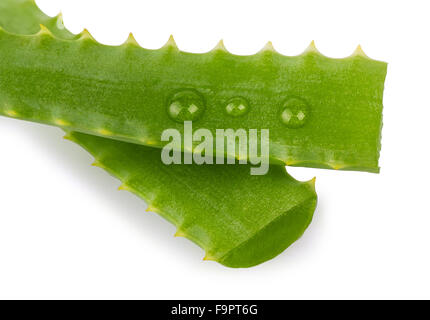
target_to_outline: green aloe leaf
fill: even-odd
[[[275,257],[301,236],[311,221],[316,205],[316,195],[314,187],[314,180],[307,182],[299,182],[288,175],[284,167],[272,165],[267,175],[261,176],[253,176],[249,174],[249,165],[164,165],[160,160],[160,153],[158,149],[121,142],[75,132],[65,136],[82,146],[94,156],[96,160],[94,164],[104,169],[124,183],[119,189],[130,191],[144,199],[149,205],[148,210],[159,214],[179,228],[176,235],[190,239],[206,251],[205,260],[213,260],[230,267],[250,267]]]
[[[177,236],[187,237],[207,251],[205,259],[216,261],[230,267],[249,267],[266,261],[276,256],[301,236],[311,221],[316,204],[316,195],[313,180],[305,183],[296,181],[281,166],[272,166],[266,176],[251,176],[249,173],[250,165],[177,165],[167,166],[161,163],[159,149],[117,141],[76,132],[69,132],[66,137],[82,146],[92,154],[96,160],[94,164],[102,168],[123,182],[121,189],[131,191],[147,201],[150,210],[158,213],[178,227]],[[30,34],[36,31],[40,22],[50,26],[53,33],[66,39],[75,37],[62,26],[61,16],[50,18],[46,16],[29,0],[3,0],[0,4],[0,25],[12,32],[23,34]],[[22,93],[26,90],[25,86],[19,89]]]
[[[255,55],[239,56],[229,53],[221,44],[207,54],[195,54],[179,51],[172,39],[160,50],[147,50],[139,46],[132,36],[121,46],[108,46],[97,43],[86,30],[70,40],[70,34],[51,33],[45,26],[37,34],[25,36],[0,31],[0,114],[55,125],[67,129],[144,145],[161,147],[167,144],[159,139],[165,129],[173,128],[182,132],[184,120],[192,120],[194,129],[206,128],[215,136],[216,129],[270,129],[270,162],[290,165],[377,172],[381,138],[383,89],[386,72],[386,63],[369,59],[360,48],[352,56],[342,59],[331,59],[320,54],[313,45],[299,56],[289,57],[279,54],[269,45]],[[43,18],[45,24],[52,27],[58,22],[58,17],[51,20]],[[24,31],[24,24],[15,31]],[[237,150],[232,156],[239,157]]]

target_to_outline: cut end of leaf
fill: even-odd
[[[300,238],[311,222],[316,206],[316,194],[313,194],[310,198],[291,208],[278,218],[270,223],[251,238],[226,254],[226,255],[217,261],[228,267],[237,268],[244,268],[251,267],[269,260],[273,258],[282,252],[298,239]]]

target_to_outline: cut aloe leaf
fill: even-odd
[[[63,128],[149,146],[162,147],[167,143],[160,140],[164,129],[174,128],[183,133],[184,121],[192,120],[194,129],[208,128],[215,137],[216,129],[270,129],[270,162],[290,165],[377,172],[380,147],[383,90],[387,64],[369,59],[360,48],[351,56],[343,59],[333,59],[322,56],[312,44],[302,55],[291,57],[283,56],[268,46],[253,56],[239,56],[228,53],[222,45],[205,54],[195,54],[179,51],[172,39],[160,50],[141,49],[132,36],[121,46],[108,46],[97,43],[87,31],[73,37],[67,32],[50,31],[44,26],[35,34],[27,36],[12,34],[4,30],[0,31],[0,114],[7,116],[55,125]],[[42,19],[47,26],[55,26],[61,17]],[[228,153],[215,147],[213,152]],[[24,25],[11,31],[23,31]],[[240,157],[237,150],[230,156]],[[195,151],[196,143],[188,151]],[[184,151],[184,146],[176,146]]]
[[[68,132],[67,138],[79,144],[89,151],[96,159],[94,164],[104,169],[123,182],[121,189],[131,191],[147,201],[149,210],[156,212],[176,225],[178,229],[177,236],[187,237],[203,248],[206,252],[205,259],[217,261],[229,267],[249,267],[266,261],[276,256],[302,235],[312,219],[316,203],[314,180],[304,183],[295,180],[287,174],[284,168],[273,165],[266,176],[249,176],[250,165],[201,165],[179,165],[165,166],[160,160],[160,150],[156,149],[75,132]],[[49,18],[39,11],[32,0],[19,1],[3,0],[0,4],[0,25],[15,33],[32,33],[41,21],[52,26],[51,31],[58,36],[66,38],[74,37],[62,24],[61,17]]]
[[[205,260],[213,260],[229,267],[251,267],[275,257],[301,236],[311,222],[317,199],[314,187],[314,180],[307,182],[299,182],[288,175],[284,167],[273,165],[265,176],[253,176],[249,174],[249,165],[165,165],[161,162],[159,149],[136,145],[74,132],[65,137],[79,144],[95,157],[95,165],[101,167],[123,182],[120,189],[129,191],[144,199],[148,204],[148,210],[159,214],[179,228],[176,235],[190,239],[206,251]]]

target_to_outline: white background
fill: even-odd
[[[172,32],[181,50],[193,52],[208,52],[221,37],[230,51],[239,54],[254,54],[270,39],[279,52],[290,55],[299,54],[313,38],[322,54],[334,57],[348,56],[359,42],[370,57],[389,62],[384,102],[384,123],[380,174],[291,168],[290,173],[297,178],[308,179],[317,176],[318,206],[314,220],[302,238],[276,259],[250,269],[229,269],[213,262],[202,262],[203,251],[186,239],[173,237],[175,228],[155,214],[145,214],[146,203],[129,193],[117,191],[119,182],[100,169],[90,166],[92,159],[83,149],[63,139],[60,129],[0,117],[0,298],[179,298],[242,298],[430,298],[430,263],[429,156],[430,118],[429,91],[430,59],[428,1],[237,1],[185,1],[40,0],[36,1],[47,14],[54,15],[62,10],[66,26],[76,33],[86,26],[98,41],[108,44],[121,44],[131,30],[142,47],[160,48]]]

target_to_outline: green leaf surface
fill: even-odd
[[[100,166],[123,182],[121,189],[133,192],[148,203],[150,211],[158,213],[179,228],[176,235],[185,237],[193,241],[206,251],[206,260],[213,260],[230,267],[249,267],[263,262],[276,256],[301,236],[311,221],[316,204],[316,196],[313,180],[308,182],[299,182],[288,175],[284,167],[272,165],[267,175],[261,176],[253,176],[249,174],[250,165],[165,165],[161,162],[159,149],[121,142],[75,132],[69,134],[67,138],[81,145],[95,157],[95,165]]]
[[[161,162],[159,149],[94,136],[70,131],[66,137],[82,146],[92,154],[96,160],[94,164],[102,168],[123,182],[121,189],[131,191],[147,201],[150,211],[156,212],[177,226],[178,231],[176,235],[186,237],[202,247],[206,252],[205,259],[216,261],[230,267],[250,267],[268,260],[276,256],[301,236],[311,221],[316,204],[316,195],[314,187],[314,180],[304,183],[296,181],[281,166],[272,166],[266,176],[250,176],[250,165],[176,165],[166,166]],[[53,33],[60,37],[69,38],[75,37],[62,26],[61,17],[49,18],[39,11],[33,1],[23,0],[16,1],[4,0],[0,3],[0,25],[12,32],[24,34],[33,33],[41,21],[50,26]],[[19,87],[19,91],[25,93],[26,87]]]
[[[239,56],[228,53],[222,45],[205,54],[195,54],[179,51],[172,39],[160,50],[142,49],[131,36],[122,46],[108,46],[97,43],[86,30],[76,37],[43,28],[34,35],[15,35],[4,30],[0,31],[0,114],[55,125],[70,130],[151,146],[161,147],[167,144],[159,139],[164,129],[173,128],[183,132],[183,120],[193,120],[193,129],[206,128],[215,136],[216,129],[270,129],[270,159],[272,163],[283,163],[289,165],[379,172],[378,164],[382,121],[382,102],[386,63],[369,59],[360,49],[345,59],[333,59],[323,56],[312,45],[300,56],[289,57],[278,54],[269,45],[255,55]],[[43,20],[49,26],[56,26],[60,17]],[[23,31],[24,26],[19,26],[14,32]],[[239,112],[241,104],[248,112]],[[233,156],[239,157],[237,150]],[[33,26],[29,31],[36,32]]]

